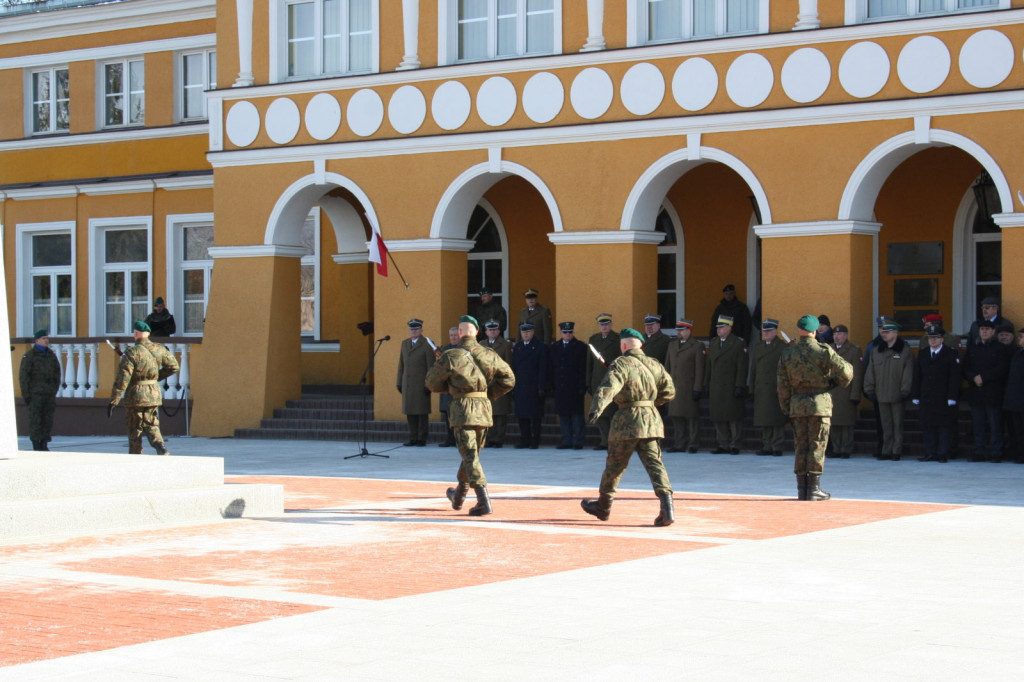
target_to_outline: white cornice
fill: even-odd
[[[475,246],[475,241],[466,239],[436,238],[425,238],[423,239],[395,240],[385,240],[388,251],[393,252],[415,252],[438,251],[457,251],[468,252]]]
[[[135,0],[131,2],[113,3],[48,11],[5,17],[0,22],[0,45],[58,38],[62,39],[68,36],[136,29],[162,24],[186,22],[216,18],[216,0]]]
[[[334,263],[341,265],[365,265],[370,262],[368,258],[368,251],[363,252],[333,254],[331,257]]]
[[[1024,213],[999,213],[992,216],[993,219],[998,226],[1003,229],[1020,227],[1024,227]]]
[[[7,198],[17,200],[55,199],[64,198],[75,198],[78,194],[78,190],[77,186],[71,185],[39,187],[17,189],[11,189],[5,190]]]
[[[16,188],[0,193],[0,201],[4,196],[17,200],[35,199],[69,198],[82,194],[90,196],[103,196],[151,192],[157,189],[172,191],[179,190],[212,189],[213,185],[212,175],[193,177],[127,180],[118,182],[98,183],[72,183],[39,187]]]
[[[674,117],[472,133],[413,137],[215,152],[207,153],[207,159],[214,168],[272,163],[306,163],[310,161],[475,150],[496,146],[519,147],[609,141],[658,137],[684,137],[692,132],[703,134],[901,119],[908,119],[908,130],[912,130],[915,116],[933,116],[932,125],[939,128],[943,116],[1024,110],[1024,91],[1014,90],[975,94],[816,106]]]
[[[171,52],[212,48],[216,46],[216,34],[203,34],[143,42],[120,44],[90,48],[48,53],[31,54],[0,59],[0,70],[32,68],[83,61],[115,59],[157,52]]]
[[[888,37],[960,30],[973,30],[1019,24],[1024,18],[1024,10],[1005,10],[996,12],[986,11],[929,18],[857,25],[675,43],[582,53],[577,52],[541,57],[497,60],[449,66],[416,69],[330,79],[321,79],[225,89],[210,93],[210,97],[228,100],[251,99],[267,96],[286,96],[320,92],[335,89],[353,89],[432,81],[455,80],[536,71],[547,71],[662,59],[676,59],[732,52],[739,53],[785,47],[810,46],[828,43],[879,39]]]
[[[150,179],[143,180],[130,180],[126,181],[109,183],[87,184],[78,186],[78,190],[83,194],[90,196],[106,196],[110,195],[143,193],[152,192],[155,187],[154,182]]]
[[[165,178],[153,180],[156,188],[171,191],[195,190],[204,189],[212,189],[214,185],[212,175],[207,175]]]
[[[794,223],[777,223],[765,225],[759,225],[754,227],[755,234],[761,238],[798,237],[844,235],[864,235],[873,236],[879,234],[881,223],[858,221],[850,221],[821,221]]]
[[[300,258],[306,255],[308,251],[305,247],[299,246],[264,245],[253,245],[249,246],[232,246],[210,247],[208,251],[210,256],[215,259],[232,258],[286,257]]]
[[[559,246],[564,245],[630,244],[659,244],[665,237],[664,233],[653,231],[616,229],[603,231],[567,231],[548,233],[548,238],[551,243]]]
[[[9,151],[23,151],[35,149],[51,149],[57,147],[65,147],[96,144],[109,144],[121,142],[132,142],[145,140],[173,138],[188,136],[198,136],[209,137],[209,127],[208,123],[190,124],[151,128],[135,128],[104,132],[61,135],[48,135],[44,137],[31,137],[15,140],[0,141],[0,152]]]

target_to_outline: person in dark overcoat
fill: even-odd
[[[749,343],[751,330],[751,314],[746,304],[737,298],[735,285],[728,284],[722,290],[723,296],[712,315],[709,336],[713,341],[715,337],[719,319],[723,316],[733,318],[732,335],[740,339],[745,347]]]
[[[514,413],[519,422],[520,438],[516,449],[530,448],[538,450],[541,436],[541,426],[544,413],[548,368],[548,346],[536,339],[534,325],[530,323],[521,323],[519,327],[520,340],[514,345],[511,364],[516,380],[516,386],[514,390]]]
[[[550,377],[561,429],[561,440],[556,449],[582,449],[584,441],[584,399],[586,391],[586,357],[589,353],[585,344],[574,337],[575,322],[568,321],[559,323],[561,339],[552,343],[549,349]]]
[[[862,352],[860,347],[849,341],[849,331],[845,325],[840,324],[833,327],[833,341],[831,345],[838,355],[853,366],[854,374],[851,382],[847,387],[835,386],[830,391],[833,405],[829,437],[833,456],[847,460],[853,452],[855,427],[858,416],[857,411],[862,396],[863,376],[864,370]]]
[[[787,344],[777,337],[779,321],[767,317],[761,324],[761,340],[750,345],[749,354],[749,391],[753,399],[753,425],[762,429],[762,448],[756,454],[781,456],[784,439],[784,427],[789,417],[782,412],[778,399],[777,383],[778,363]]]
[[[670,343],[667,352],[665,366],[676,388],[676,395],[668,404],[668,413],[673,425],[673,443],[667,452],[684,452],[697,453],[699,446],[699,434],[700,400],[703,392],[706,358],[706,348],[700,340],[692,337],[693,320],[683,319],[676,324],[677,338]]]
[[[607,372],[607,365],[620,355],[620,335],[612,329],[613,315],[606,313],[599,313],[596,318],[599,330],[589,338],[589,345],[594,347],[602,356],[604,363],[592,353],[587,353],[586,372],[587,392],[592,396],[600,385]],[[592,449],[607,451],[608,436],[612,419],[618,408],[612,401],[599,417],[597,423],[600,436],[600,443]]]
[[[995,340],[995,323],[983,318],[978,323],[979,340],[968,345],[962,366],[964,376],[968,383],[967,397],[971,407],[974,440],[971,461],[983,461],[987,458],[993,462],[1000,462],[1002,458],[1002,423],[1001,414],[1006,379],[1009,367],[1009,349]]]
[[[409,337],[402,342],[396,378],[396,387],[402,396],[402,412],[406,415],[410,433],[409,438],[403,445],[408,446],[425,446],[428,433],[428,422],[431,409],[431,393],[425,384],[426,373],[435,362],[435,355],[433,350],[422,336],[422,320],[414,318],[407,323]]]
[[[1013,422],[1013,428],[1010,433],[1012,438],[1008,451],[1016,463],[1024,464],[1024,328],[1018,330],[1016,338],[1017,346],[1011,357],[1004,397],[1003,410]]]
[[[919,348],[911,395],[913,404],[918,406],[919,423],[923,434],[925,453],[918,461],[936,461],[944,463],[948,461],[952,430],[956,419],[956,410],[962,379],[960,361],[957,351],[943,344],[945,332],[941,325],[933,324],[925,328],[928,346]]]
[[[488,432],[488,447],[497,448],[503,448],[506,433],[508,416],[512,409],[512,397],[510,392],[492,400],[492,413],[493,425]],[[496,352],[501,359],[511,365],[512,345],[502,334],[501,323],[494,318],[484,323],[485,331],[485,339],[479,344]]]
[[[718,318],[715,337],[710,340],[707,357],[707,370],[705,374],[705,389],[708,393],[710,418],[715,425],[717,445],[711,454],[739,454],[742,437],[742,423],[745,412],[744,402],[748,369],[748,354],[743,340],[732,333],[733,317],[723,315]]]

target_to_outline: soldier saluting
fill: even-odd
[[[778,399],[782,412],[790,417],[794,431],[795,451],[794,471],[797,477],[798,500],[814,501],[829,500],[830,494],[820,489],[820,478],[823,472],[826,445],[828,441],[832,403],[830,389],[836,386],[849,386],[853,377],[853,367],[830,347],[817,341],[815,336],[819,326],[818,317],[806,315],[797,322],[800,338],[798,343],[785,349],[779,362],[777,371]]]

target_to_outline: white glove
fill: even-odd
[[[947,405],[951,407],[957,405],[957,401],[955,400],[947,400]]]
[[[918,399],[914,399],[913,398],[912,403],[916,406],[920,404],[920,400]]]

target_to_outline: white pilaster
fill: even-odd
[[[580,52],[596,51],[606,49],[606,44],[603,33],[604,0],[587,0],[588,32],[588,37]]]
[[[18,453],[17,434],[14,401],[14,388],[12,366],[9,354],[0,365],[0,460],[14,458]],[[6,277],[4,273],[4,258],[0,257],[0,348],[6,349],[10,348],[6,286]]]
[[[818,13],[818,0],[799,0],[798,20],[794,27],[794,30],[802,30],[820,28],[820,21]]]
[[[404,48],[403,60],[396,70],[406,70],[419,68],[421,64],[418,58],[419,1],[420,0],[402,0]]]
[[[239,71],[238,76],[232,87],[239,87],[250,86],[254,84],[254,76],[252,70],[252,43],[253,21],[253,0],[236,0],[237,16],[237,26],[239,61]]]

